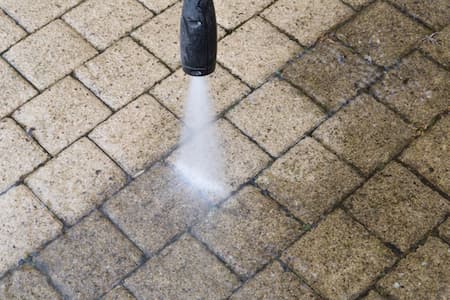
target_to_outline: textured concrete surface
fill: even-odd
[[[450,294],[450,218],[450,110],[450,7],[447,0],[215,0],[218,25],[218,64],[215,72],[207,78],[215,119],[205,130],[217,129],[223,160],[225,193],[206,192],[193,187],[173,166],[182,148],[196,141],[192,137],[179,141],[189,80],[180,67],[178,41],[181,0],[0,0],[0,299],[66,300],[229,299],[448,299]]]

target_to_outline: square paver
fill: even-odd
[[[69,73],[79,65],[93,56],[97,53],[92,46],[82,39],[82,37],[61,20],[56,20],[34,33],[15,45],[6,52],[3,56],[20,72],[39,89],[42,90],[63,77]]]
[[[216,10],[217,20],[220,25],[229,30],[233,29],[253,16],[273,2],[272,0],[258,0],[254,1],[238,0],[218,0],[214,2]]]
[[[257,184],[263,189],[267,190],[275,199],[288,208],[290,212],[303,221],[309,223],[314,223],[326,212],[362,182],[362,179],[352,168],[341,161],[334,155],[312,138],[305,138],[285,155],[277,160],[269,169],[265,170],[257,180]]]
[[[98,49],[104,49],[109,46],[112,42],[118,39],[154,15],[140,3],[136,0],[112,0],[108,1],[96,0],[88,0],[70,11],[62,18]]]
[[[429,26],[438,29],[450,24],[450,6],[448,0],[423,0],[419,1],[411,0],[389,0],[398,5],[401,9],[405,10],[414,17],[419,19],[424,22]]]
[[[325,115],[317,105],[312,102],[309,98],[285,81],[274,79],[267,83],[250,95],[226,114],[227,118],[231,121],[268,151],[272,156],[278,156],[286,149],[293,144],[303,135],[310,130],[323,119]]]
[[[65,298],[76,299],[94,299],[110,290],[114,284],[138,265],[142,258],[141,252],[134,246],[105,218],[99,212],[95,212],[73,227],[61,237],[46,247],[35,260],[38,268],[46,271]]]
[[[111,114],[110,110],[97,98],[79,82],[70,77],[66,77],[15,111],[12,117],[17,121],[25,126],[26,130],[35,137],[44,148],[53,155],[55,155],[70,144],[93,128]]]
[[[450,243],[450,216],[444,223],[439,226],[438,231],[441,238],[445,240],[449,243]]]
[[[355,9],[359,10],[365,6],[366,6],[370,3],[376,0],[343,0],[341,1],[349,5],[350,5]]]
[[[11,189],[0,197],[0,254],[0,277],[9,269],[16,266],[20,259],[24,259],[34,251],[38,250],[42,245],[53,238],[60,233],[62,226],[50,213],[45,207],[32,193],[29,189],[22,185],[20,185]],[[0,297],[2,284],[0,280]]]
[[[441,118],[431,129],[430,131],[420,138],[413,142],[409,148],[405,150],[401,157],[402,161],[416,169],[424,176],[439,187],[448,194],[450,194],[450,157],[448,154],[450,147],[450,116],[446,115]]]
[[[32,32],[48,23],[79,3],[83,0],[41,0],[37,1],[33,0],[0,0],[0,7],[2,8],[29,32]]]
[[[135,300],[136,298],[126,289],[122,286],[118,286],[112,290],[102,298],[100,299],[105,300]]]
[[[397,163],[391,163],[367,182],[345,202],[345,205],[358,220],[383,240],[396,246],[402,251],[406,251],[419,240],[423,238],[431,229],[441,222],[450,210],[450,206],[445,199],[425,185],[408,170]]]
[[[126,183],[126,177],[123,171],[112,161],[94,144],[86,138],[82,138],[53,159],[26,178],[25,182],[44,203],[63,220],[69,224],[73,224],[81,217],[85,215],[97,205],[110,196]]]
[[[76,76],[92,91],[101,99],[112,108],[116,110],[122,107],[154,85],[154,83],[168,75],[169,70],[160,63],[154,56],[134,42],[131,38],[126,37],[109,48],[101,54],[85,64],[75,71]]]
[[[17,182],[24,175],[30,172],[35,168],[46,160],[48,156],[39,145],[34,142],[11,118],[6,118],[0,121],[0,193],[6,190],[10,186]]]
[[[362,94],[319,127],[313,134],[317,138],[343,158],[360,168],[364,173],[368,174],[390,159],[406,145],[415,133],[413,127],[409,126],[391,111],[368,95]]]
[[[383,278],[378,284],[379,288],[392,297],[399,300],[408,299],[446,299],[450,293],[450,250],[449,245],[444,243],[437,238],[430,237],[426,243],[414,252],[410,254],[397,265],[394,270]]]
[[[237,277],[230,272],[221,262],[197,241],[188,235],[183,235],[178,241],[166,248],[157,256],[153,258],[129,278],[125,280],[125,286],[129,288],[139,299],[172,299],[176,300],[189,299],[225,299],[239,284]]]
[[[132,240],[149,254],[155,253],[174,237],[200,218],[205,215],[209,207],[209,203],[191,187],[182,181],[172,169],[166,166],[158,164],[138,178],[105,204],[104,209],[108,215]]]
[[[311,51],[289,65],[282,74],[284,78],[303,89],[307,93],[313,97],[329,110],[334,110],[356,95],[359,91],[375,80],[380,74],[374,66],[365,61],[349,49],[331,40],[327,39],[319,44]]]
[[[221,119],[212,126],[211,130],[215,132],[218,138],[218,145],[219,153],[224,163],[222,172],[222,179],[223,191],[220,192],[201,190],[208,195],[210,201],[217,202],[224,198],[233,191],[253,177],[270,162],[270,157],[266,154],[233,126],[228,121]],[[176,165],[177,161],[185,151],[189,152],[193,148],[202,140],[201,132],[197,137],[195,137],[183,145],[168,158],[169,163]]]
[[[0,53],[7,49],[26,35],[26,32],[20,27],[10,18],[2,11],[0,9]]]
[[[275,25],[279,27],[298,39],[301,44],[305,46],[310,46],[314,44],[318,38],[322,36],[328,31],[336,25],[346,20],[354,13],[352,9],[338,0],[305,0],[301,1],[279,0],[261,14]]]
[[[0,98],[0,119],[9,114],[22,104],[32,97],[37,94],[37,91],[25,80],[10,66],[2,59],[0,59],[0,91],[1,89]]]
[[[380,65],[391,65],[395,63],[401,55],[405,54],[418,41],[426,35],[430,33],[430,31],[418,23],[403,14],[395,8],[383,1],[377,1],[359,14],[355,19],[341,27],[338,31],[338,37],[346,43],[349,44],[369,59]]]
[[[30,267],[23,267],[8,275],[0,281],[0,299],[19,299],[36,300],[43,299],[62,300],[61,296],[49,285],[45,276],[41,274],[36,270]]]
[[[97,144],[117,162],[123,167],[126,172],[132,175],[136,175],[149,165],[158,160],[172,148],[177,143],[179,136],[179,123],[175,117],[165,109],[151,96],[145,94],[134,101],[93,130],[89,136]]]
[[[240,300],[258,299],[262,300],[281,299],[290,300],[305,299],[319,299],[310,288],[299,280],[298,277],[291,272],[284,269],[279,262],[275,261],[268,266],[254,277],[248,281],[234,294],[230,298],[230,300]]]
[[[450,67],[450,25],[445,27],[442,31],[435,33],[428,37],[423,40],[421,47],[422,51],[434,59],[441,64],[446,67]]]
[[[259,190],[250,186],[246,186],[219,208],[211,211],[203,222],[193,228],[194,235],[206,244],[237,273],[244,277],[249,277],[265,264],[282,251],[302,233],[300,224],[281,210],[276,202],[263,196]]]
[[[230,35],[221,40],[218,47],[218,60],[221,62],[235,74],[254,87],[260,85],[267,78],[291,58],[301,51],[301,47],[264,20],[258,17],[252,19],[239,28]]]
[[[378,240],[372,236],[359,224],[354,221],[339,208],[318,225],[318,227],[309,232],[298,241],[285,252],[282,259],[312,287],[320,292],[326,297],[333,299],[352,299],[365,290],[385,269],[393,264],[395,260],[394,254]]]
[[[377,83],[373,88],[375,94],[380,100],[404,115],[417,126],[426,127],[435,116],[449,108],[450,104],[450,73],[441,68],[415,51],[413,55],[403,60],[397,69],[390,70],[381,82]]]

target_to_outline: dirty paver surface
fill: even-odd
[[[208,79],[220,149],[223,154],[226,195],[208,194],[190,185],[178,176],[173,166],[179,152],[184,105],[189,79],[179,67],[178,30],[182,0],[0,0],[0,300],[19,299],[184,299],[450,299],[450,2],[446,0],[215,0],[218,25],[218,66]]]

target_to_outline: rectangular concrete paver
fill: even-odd
[[[14,44],[19,40],[25,36],[26,36],[26,32],[19,26],[8,16],[2,11],[0,9],[0,53],[4,51]]]
[[[49,208],[68,224],[73,224],[80,218],[94,208],[124,185],[126,181],[126,177],[122,170],[110,160],[99,148],[86,138],[83,138],[76,142],[53,159],[44,166],[40,168],[25,179],[26,184],[32,189]],[[67,192],[70,187],[70,193]]]
[[[419,1],[411,0],[388,0],[396,4],[402,9],[405,10],[414,17],[419,19],[426,23],[429,26],[436,29],[439,29],[449,24],[450,24],[450,6],[448,0],[423,0]]]
[[[442,30],[429,36],[424,38],[422,42],[421,48],[423,52],[437,61],[441,64],[446,67],[450,67],[450,25]]]
[[[342,2],[347,3],[345,4],[351,5],[354,9],[358,9],[358,10],[372,2],[376,0],[342,0]]]
[[[24,259],[33,252],[39,249],[41,245],[49,241],[60,233],[63,225],[55,219],[46,208],[33,194],[29,189],[22,185],[11,189],[0,197],[0,277],[8,270],[18,265],[20,259]],[[0,281],[0,297],[2,293],[2,281]],[[0,299],[8,299],[1,297]]]
[[[440,225],[438,229],[439,235],[440,237],[449,243],[450,243],[450,216],[445,222]]]
[[[386,300],[386,298],[382,297],[378,292],[371,290],[373,291],[370,291],[366,297],[362,298],[364,300]]]
[[[135,300],[136,298],[126,289],[122,286],[118,286],[106,294],[105,297],[101,298],[103,300]]]
[[[111,114],[110,110],[97,98],[79,82],[69,76],[63,79],[50,88],[21,107],[14,112],[13,118],[25,127],[28,132],[50,153],[54,155],[83,135],[92,129]]]
[[[82,37],[61,20],[56,20],[47,25],[34,34],[29,36],[12,47],[3,56],[13,65],[29,80],[39,89],[42,90],[68,74],[79,65],[93,56],[97,53],[92,46],[82,39]]]
[[[138,265],[142,257],[140,252],[106,219],[99,212],[95,212],[73,227],[65,234],[45,248],[35,260],[38,267],[49,274],[58,288],[62,292],[64,297],[71,299],[92,299],[97,298],[111,289],[114,284]]]
[[[228,30],[232,30],[237,26],[247,20],[258,12],[262,10],[273,2],[273,0],[256,0],[252,1],[240,0],[216,0],[214,3],[216,8],[216,12],[218,23]]]
[[[157,13],[162,12],[160,11],[164,10],[174,3],[180,1],[178,0],[137,0],[153,11]]]

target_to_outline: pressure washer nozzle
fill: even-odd
[[[183,5],[180,30],[180,53],[182,65],[184,72],[192,76],[204,76],[214,72],[216,64],[217,48],[217,28],[215,12],[213,0],[183,0]]]

